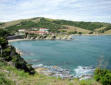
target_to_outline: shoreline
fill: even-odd
[[[82,35],[78,34],[72,34],[72,36],[111,36],[111,34],[80,34]],[[8,42],[13,42],[22,41],[35,40],[52,40],[50,39],[15,39],[11,40],[8,40]],[[58,40],[60,39],[55,39]],[[61,40],[62,40],[62,39],[61,38]],[[63,40],[64,40],[64,39],[63,38]]]
[[[23,54],[23,52],[17,48],[15,48],[17,53],[20,54],[21,57]]]
[[[89,36],[102,36],[111,35],[111,34],[81,34],[82,37],[82,35]],[[76,35],[81,35],[79,34],[73,34],[73,36]]]
[[[40,74],[43,74],[48,76],[57,77],[58,78],[59,77],[63,79],[71,79],[78,78],[80,80],[89,79],[93,77],[93,75],[95,68],[88,66],[76,66],[78,67],[74,68],[74,72],[73,73],[69,73],[72,71],[69,69],[62,68],[60,67],[55,65],[51,65],[47,66],[42,64],[38,64],[34,66],[33,64],[33,68],[36,69],[34,70]]]
[[[12,42],[23,41],[27,41],[31,39],[14,39],[12,40],[8,40],[8,42]]]

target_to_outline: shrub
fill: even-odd
[[[82,33],[83,32],[79,32],[77,33],[81,35]]]
[[[89,33],[89,34],[93,34],[93,31],[92,31],[90,32]]]
[[[111,71],[104,69],[97,68],[95,71],[94,76],[95,79],[100,82],[104,85],[111,85]]]
[[[8,79],[7,79],[3,73],[0,73],[0,85],[14,85],[14,83]]]

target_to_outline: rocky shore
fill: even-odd
[[[33,66],[35,69],[35,71],[41,74],[48,75],[46,76],[51,76],[59,78],[59,77],[63,79],[73,79],[74,77],[74,76],[70,74],[69,70],[61,68],[62,67],[54,66],[45,66],[41,64],[39,65]]]
[[[15,48],[17,53],[21,55],[22,57],[23,53],[23,52],[17,48]]]
[[[70,73],[71,72],[67,69],[64,69],[60,67],[56,66],[45,66],[42,64],[38,64],[40,65],[36,65],[32,66],[35,68],[35,71],[41,74],[43,74],[49,76],[57,77],[58,78],[59,77],[63,79],[71,79],[78,78],[79,80],[83,80],[92,78],[93,76],[93,74],[94,68],[86,67],[80,67],[76,69],[74,70],[76,70],[75,75]],[[88,72],[92,72],[92,74],[90,73]]]
[[[27,35],[26,39],[31,40],[71,40],[72,39],[72,35],[65,35],[60,34],[56,35],[43,35],[33,36]]]

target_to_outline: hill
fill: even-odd
[[[31,29],[33,27],[39,28],[44,27],[42,28],[47,28],[52,32],[58,32],[69,33],[76,34],[80,32],[83,34],[92,34],[94,33],[105,34],[103,33],[107,34],[111,34],[111,32],[108,30],[111,30],[111,24],[109,23],[92,22],[87,22],[79,21],[81,22],[64,20],[52,19],[40,17],[36,17],[38,18],[25,19],[13,21],[4,23],[0,23],[0,28],[4,28],[10,31],[14,32],[18,30],[19,29]],[[100,29],[103,28],[105,29]]]

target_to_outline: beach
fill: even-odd
[[[8,42],[14,42],[21,41],[30,40],[28,39],[14,39],[12,40],[8,40]]]

